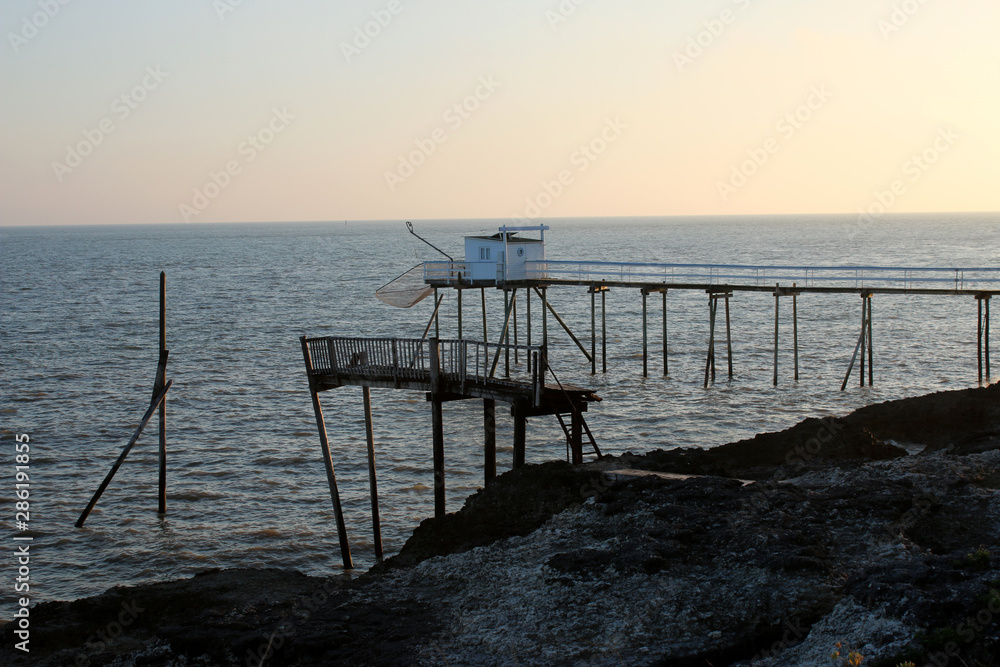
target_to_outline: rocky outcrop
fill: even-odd
[[[625,455],[579,467],[556,462],[509,472],[472,497],[459,513],[422,523],[397,557],[355,580],[313,578],[279,571],[212,571],[184,581],[110,590],[103,595],[70,603],[44,603],[32,609],[32,664],[45,665],[366,665],[834,665],[833,651],[861,653],[865,665],[996,664],[1000,643],[1000,388],[945,393],[872,406],[841,418],[807,420],[794,428],[709,450],[677,450]],[[19,664],[6,640],[0,664]],[[927,446],[914,456],[895,444]]]

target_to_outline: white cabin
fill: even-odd
[[[467,278],[477,283],[488,283],[503,282],[507,280],[522,280],[528,278],[526,261],[540,261],[545,260],[544,232],[548,227],[543,225],[528,227],[501,227],[497,234],[490,236],[465,236],[465,262],[468,273]],[[515,234],[519,231],[541,231],[541,238],[537,239],[520,237]]]

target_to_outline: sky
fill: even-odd
[[[1000,38],[1000,4],[995,0],[391,0],[336,2],[316,0],[5,0],[0,7],[0,225],[505,218],[775,214],[1000,211]]]

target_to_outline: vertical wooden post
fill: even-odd
[[[513,447],[513,468],[517,469],[525,465],[526,455],[526,406],[522,400],[516,400],[512,406],[512,415],[514,420]]]
[[[166,346],[166,277],[165,272],[161,270],[160,279],[159,341],[160,362],[158,366],[156,385],[153,393],[157,393],[166,381],[165,373],[168,353]],[[161,515],[166,513],[166,398],[164,398],[159,407],[159,462],[158,511]]]
[[[444,452],[443,415],[443,403],[440,392],[440,373],[439,340],[435,338],[430,341],[430,360],[433,448],[435,517],[443,516],[446,512]]]
[[[488,344],[488,338],[487,315],[486,305],[485,288],[481,288],[482,308],[483,339],[484,344]]]
[[[732,349],[731,325],[730,312],[730,296],[727,292],[725,296],[726,330],[727,332],[727,350],[728,376],[731,381],[733,377],[733,362],[732,358],[733,354]]]
[[[868,293],[866,300],[867,308],[867,333],[868,355],[868,385],[873,387],[873,361],[874,363],[873,346],[872,317],[872,294]]]
[[[866,345],[867,337],[867,303],[864,291],[861,295],[862,301],[861,341],[860,373],[859,374],[861,388],[865,386],[866,353],[867,353]]]
[[[543,287],[541,290],[542,302],[542,311],[543,317],[542,321],[543,327],[543,345],[547,350],[548,346],[548,324],[547,326],[548,316],[547,288]]]
[[[606,307],[606,289],[602,289],[601,294],[602,322],[602,371],[605,375],[607,372],[607,330]]]
[[[462,295],[463,291],[460,286],[456,287],[457,293],[457,309],[458,339],[463,340],[463,302]]]
[[[516,288],[513,291],[515,297],[512,303],[513,332],[514,348],[514,359],[515,367],[519,362],[519,352],[517,348],[519,342],[517,318],[517,311]]]
[[[504,334],[500,341],[501,344],[506,345],[505,350],[505,377],[510,378],[510,353],[509,342],[510,336],[509,323],[510,319],[513,315],[513,305],[511,302],[511,295],[509,290],[504,288],[505,313],[507,314],[504,329]]]
[[[713,383],[715,379],[715,359],[714,361],[715,352],[714,348],[715,342],[716,302],[713,294],[709,291],[709,301],[710,331],[708,348],[705,371],[704,388],[708,388],[710,376]]]
[[[525,295],[526,301],[525,305],[526,317],[526,327],[527,331],[526,338],[526,345],[530,347],[532,343],[531,305],[531,287],[525,289]],[[532,365],[533,360],[530,352],[526,352],[529,375],[533,372]]]
[[[436,305],[433,317],[434,317],[435,331],[435,338],[440,340],[440,333],[439,310],[440,302],[438,296],[438,288],[434,288],[434,300]]]
[[[795,291],[796,285],[797,284],[793,283],[793,291],[792,295],[793,301],[793,338],[794,360],[794,381],[799,382],[799,350],[798,339],[797,316],[797,291]]]
[[[984,366],[983,362],[984,358],[983,351],[984,327],[984,312],[983,295],[977,295],[978,312],[977,345],[978,377],[979,386],[983,386],[984,372]]]
[[[773,386],[778,386],[778,370],[779,348],[779,320],[780,298],[780,286],[776,284],[774,293],[775,303],[774,335],[773,370]]]
[[[571,422],[570,443],[571,449],[572,465],[579,465],[583,463],[582,444],[582,428],[583,420],[579,410],[575,408],[572,413]]]
[[[665,289],[662,293],[662,313],[663,345],[663,374],[665,378],[669,375],[668,350],[668,339],[667,316],[667,292]]]
[[[591,374],[596,376],[596,291],[596,287],[592,285],[590,290],[591,300],[591,325],[592,329],[591,344]]]
[[[373,425],[370,388],[366,386],[362,386],[365,418],[368,462],[372,516],[374,549],[376,558],[380,562],[383,558],[383,552],[380,523],[380,517],[377,484]]]
[[[484,413],[484,483],[487,484],[496,477],[496,401],[493,399],[483,399]]]
[[[990,369],[990,295],[987,295],[985,306],[985,328],[984,345],[985,361],[986,379],[988,385],[991,381],[992,376]]]
[[[644,378],[648,377],[648,351],[647,316],[647,292],[645,288],[641,289],[642,297],[642,348],[643,376]]]

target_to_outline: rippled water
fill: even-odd
[[[0,326],[3,535],[13,552],[13,434],[31,435],[33,600],[79,598],[118,584],[181,577],[209,567],[280,566],[320,575],[340,570],[337,535],[302,363],[299,334],[420,337],[432,309],[430,299],[409,310],[394,309],[374,299],[375,288],[435,253],[407,234],[402,223],[343,223],[15,228],[0,230]],[[704,293],[669,293],[670,378],[661,377],[658,300],[651,300],[651,378],[641,378],[641,298],[637,290],[612,290],[608,295],[609,374],[590,377],[588,363],[552,321],[552,363],[563,381],[596,388],[604,400],[587,418],[605,452],[719,444],[790,425],[809,415],[848,412],[869,402],[974,385],[976,378],[976,305],[970,297],[878,296],[874,305],[876,387],[838,391],[857,337],[860,301],[856,295],[799,297],[801,381],[792,383],[789,308],[784,307],[780,387],[772,387],[773,297],[738,293],[732,300],[735,380],[721,380],[707,391],[701,387],[709,317]],[[855,233],[854,217],[586,220],[554,220],[546,238],[549,259],[726,263],[1000,265],[999,216],[899,216]],[[419,521],[433,514],[430,412],[422,394],[374,390],[373,395],[384,541],[388,553],[396,552]],[[361,389],[345,387],[322,396],[356,564],[364,568],[373,562]],[[72,526],[148,406],[157,357],[158,273],[167,271],[169,373],[174,382],[168,398],[168,515],[160,519],[156,511],[157,464],[155,427],[142,437],[82,530]],[[478,402],[445,405],[448,506],[453,511],[482,483],[481,416]],[[457,257],[462,254],[462,235],[494,231],[504,221],[418,222],[418,231]],[[584,288],[550,289],[550,300],[583,340],[590,341],[590,300]],[[528,461],[565,457],[565,442],[554,418],[537,418],[529,423]],[[510,411],[498,410],[498,467],[510,467]],[[446,296],[441,336],[456,335],[454,296]],[[487,291],[490,327],[499,331],[503,296]],[[466,336],[477,334],[478,299],[466,300]]]

